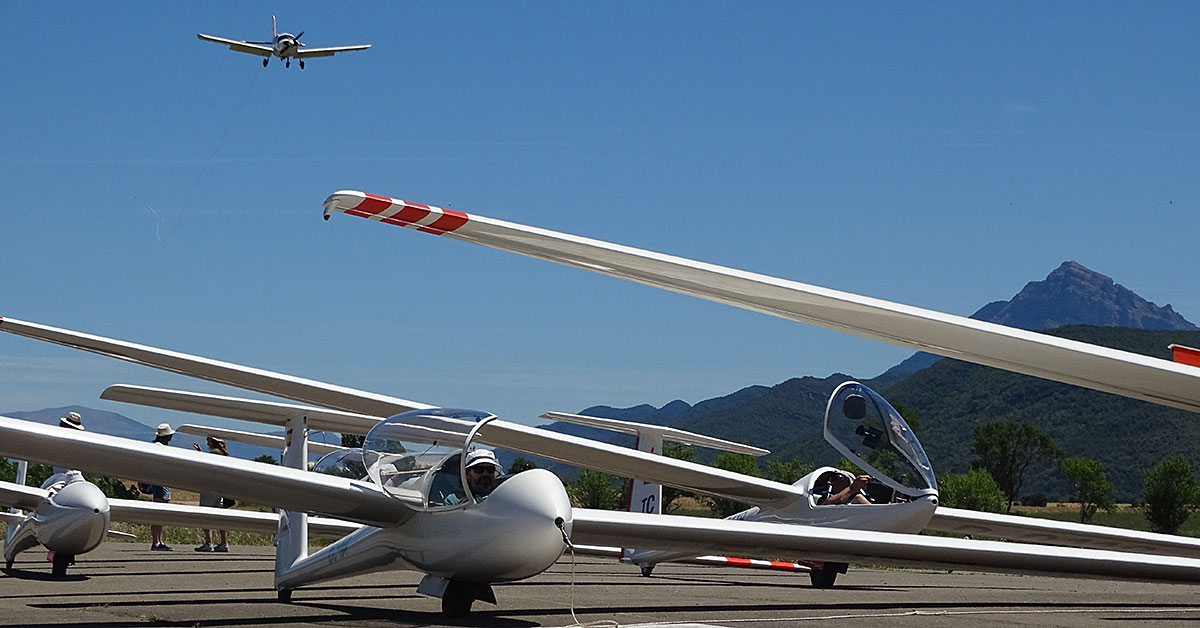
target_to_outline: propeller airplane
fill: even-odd
[[[303,43],[299,41],[304,32],[293,35],[287,32],[278,32],[276,25],[276,16],[271,17],[272,41],[250,41],[229,39],[201,33],[197,35],[198,39],[228,46],[233,51],[263,56],[263,68],[268,66],[269,59],[273,56],[284,60],[285,67],[290,67],[290,61],[294,58],[298,60],[300,69],[305,69],[304,59],[316,57],[328,57],[340,52],[363,50],[370,48],[370,44],[316,48],[309,48]]]

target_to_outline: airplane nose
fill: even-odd
[[[481,505],[480,511],[486,515],[492,537],[488,551],[475,555],[477,568],[490,564],[491,580],[515,580],[529,577],[540,573],[555,563],[565,549],[564,532],[569,535],[572,523],[572,512],[569,500],[560,480],[548,470],[532,469],[513,476],[500,485]]]
[[[110,508],[107,498],[99,488],[89,482],[72,482],[61,489],[37,510],[36,516],[39,521],[37,536],[39,542],[52,551],[69,554],[81,554],[92,550],[101,543],[110,525]]]

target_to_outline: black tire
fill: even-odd
[[[6,560],[6,569],[12,569],[14,562],[13,560]]]
[[[277,591],[278,601],[286,603],[290,603],[292,595],[293,589],[281,589]]]
[[[641,574],[643,577],[647,577],[651,576],[655,566],[654,564],[647,564],[640,567]]]
[[[269,59],[264,59],[263,62],[263,68],[268,67],[268,65]]]
[[[839,573],[845,573],[848,567],[847,563],[832,563],[828,562],[824,564],[822,569],[810,571],[810,580],[813,587],[818,588],[832,588]]]
[[[56,577],[62,577],[66,576],[68,566],[74,562],[73,557],[74,556],[56,553],[54,556],[52,566],[52,575]]]
[[[297,63],[299,63],[299,67],[302,71],[305,67],[304,62],[302,60]]]
[[[442,613],[449,617],[461,617],[469,614],[475,599],[474,588],[470,585],[450,580],[442,596]]]

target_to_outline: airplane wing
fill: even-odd
[[[231,50],[266,57],[272,56],[274,52],[274,48],[269,45],[260,44],[260,43],[229,39],[203,34],[197,34],[198,39],[228,46]]]
[[[381,417],[386,417],[406,411],[434,407],[429,405],[388,396],[200,357],[8,318],[0,317],[0,331],[4,331],[197,378],[335,409]]]
[[[790,485],[735,473],[703,465],[501,420],[494,419],[480,428],[477,437],[479,442],[506,450],[537,456],[576,466],[597,470],[760,505],[780,505],[799,499],[803,494]],[[104,391],[102,398],[182,411],[277,424],[298,413],[304,413],[309,428],[364,434],[381,419],[296,405],[128,385],[113,385]]]
[[[340,52],[345,52],[369,49],[372,45],[359,45],[332,47],[316,48],[300,48],[293,56],[303,59],[318,57],[328,57]]]
[[[1195,538],[1103,526],[950,508],[939,506],[926,529],[963,535],[988,536],[1023,542],[1081,547],[1122,551],[1200,558],[1200,539]]]
[[[1200,560],[1193,558],[990,541],[768,523],[595,510],[574,508],[571,543],[623,547],[644,546],[701,554],[754,555],[798,555],[815,560],[923,567],[937,566],[954,569],[1181,582],[1200,582]]]
[[[176,428],[176,432],[204,437],[214,437],[229,441],[259,446],[283,451],[285,444],[285,437],[266,434],[199,425],[185,424]],[[345,447],[318,442],[310,439],[307,444],[309,454],[321,456],[346,449]]]
[[[272,534],[278,530],[278,515],[274,513],[205,507],[122,499],[109,499],[111,520],[139,524],[234,530]],[[49,492],[38,488],[0,481],[0,505],[13,506],[29,511],[35,510]],[[309,535],[337,538],[361,528],[359,524],[323,517],[308,517]],[[18,520],[25,518],[19,515]]]
[[[532,257],[888,343],[904,347],[1192,411],[1200,413],[1200,368],[962,317],[596,240],[356,191],[338,191],[325,200],[325,217],[336,211]]]
[[[15,507],[28,511],[36,509],[49,491],[41,489],[4,481],[0,481],[0,505]]]
[[[246,501],[265,504],[289,510],[317,513],[363,524],[385,527],[407,521],[413,511],[405,502],[384,492],[374,484],[310,472],[98,434],[62,429],[0,416],[0,455],[63,466],[79,466],[98,474],[136,479],[198,492],[209,492]]]
[[[110,516],[113,521],[151,525],[168,525],[178,527],[218,529],[274,534],[278,530],[279,516],[275,513],[160,503],[134,500],[110,499]],[[307,517],[309,535],[330,538],[338,538],[361,528],[359,524],[323,517]]]

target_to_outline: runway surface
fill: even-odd
[[[43,552],[28,551],[19,556],[14,569],[0,576],[0,626],[78,626],[94,628],[148,627],[299,626],[566,626],[578,621],[590,625],[698,625],[756,627],[813,624],[825,626],[1068,626],[1121,625],[1150,622],[1154,627],[1200,625],[1200,586],[1155,584],[956,572],[851,568],[832,590],[811,589],[806,575],[685,565],[661,565],[650,578],[642,578],[635,569],[603,559],[567,556],[543,575],[524,581],[494,587],[500,605],[476,604],[476,612],[466,620],[451,623],[440,615],[440,601],[415,594],[420,575],[410,572],[384,572],[297,590],[291,604],[279,603],[272,587],[273,547],[234,547],[229,554],[199,554],[184,546],[172,552],[151,552],[146,545],[110,542],[79,560],[64,580],[52,579]]]

